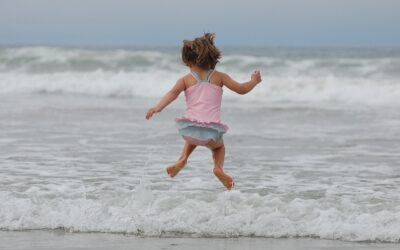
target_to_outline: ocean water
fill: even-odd
[[[145,113],[187,70],[180,61],[179,48],[103,48],[16,47],[0,49],[0,230],[59,229],[74,232],[109,232],[161,237],[311,237],[352,241],[400,242],[400,49],[254,48],[221,48],[223,56],[217,68],[241,82],[247,81],[254,69],[261,69],[263,82],[247,95],[238,95],[225,88],[221,119],[231,127],[224,138],[226,145],[225,171],[234,177],[236,185],[233,191],[226,191],[212,173],[213,164],[210,151],[204,148],[196,149],[185,168],[172,180],[164,170],[179,157],[183,144],[172,120],[184,112],[183,95],[166,109],[149,121],[144,120]]]

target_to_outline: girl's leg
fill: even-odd
[[[212,150],[213,157],[214,161],[214,169],[213,171],[215,175],[228,190],[229,190],[233,187],[234,183],[232,177],[224,173],[223,168],[224,161],[225,155],[225,149],[224,144],[222,139],[216,142],[212,141],[208,144],[206,146]]]
[[[189,157],[196,147],[196,145],[188,144],[190,143],[186,142],[185,143],[182,153],[180,157],[176,163],[170,166],[166,169],[167,173],[172,177],[176,176],[182,168],[186,165],[188,157]]]

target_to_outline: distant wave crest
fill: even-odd
[[[0,48],[0,94],[25,93],[41,93],[74,94],[107,97],[161,96],[170,89],[179,77],[188,72],[179,59],[179,51],[172,50],[155,50],[109,49],[105,50],[47,47],[23,47],[19,48]],[[218,65],[218,69],[228,73],[234,78],[241,82],[249,80],[251,72],[256,68],[261,69],[264,81],[244,99],[248,101],[275,102],[301,102],[314,103],[326,102],[359,104],[400,105],[400,55],[391,56],[386,53],[370,56],[361,53],[346,57],[342,53],[337,55],[331,51],[327,54],[322,53],[315,55],[311,53],[300,56],[295,56],[288,54],[270,53],[261,49],[260,56],[243,52],[234,52],[224,55],[222,62]],[[227,98],[239,98],[233,93],[226,91]]]

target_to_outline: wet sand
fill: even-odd
[[[291,250],[298,249],[302,250],[323,249],[349,249],[353,250],[364,249],[399,249],[399,244],[383,243],[366,243],[348,242],[333,240],[325,240],[306,238],[281,238],[277,239],[271,238],[162,238],[148,237],[144,238],[132,235],[122,234],[98,233],[71,233],[60,230],[32,230],[30,231],[0,231],[0,249],[15,250],[44,250],[73,249],[97,250],[108,249],[118,250],[127,249],[154,250],[237,250],[248,250],[252,249],[257,250],[265,249],[274,250]]]

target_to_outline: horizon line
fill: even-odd
[[[47,47],[70,48],[75,48],[112,49],[125,48],[129,49],[140,48],[157,48],[161,49],[174,48],[180,48],[182,45],[161,44],[157,45],[139,44],[106,44],[84,43],[80,44],[70,43],[7,43],[0,43],[0,48],[8,48],[31,47]],[[231,44],[217,44],[217,47],[226,48],[252,48],[256,49],[267,48],[282,48],[305,49],[309,48],[314,49],[367,49],[400,49],[400,45],[349,45],[335,45],[333,44],[329,45],[325,44],[319,45],[307,45],[303,44],[295,45],[287,45],[289,44],[282,45],[268,44],[264,45],[238,44],[235,45]]]

